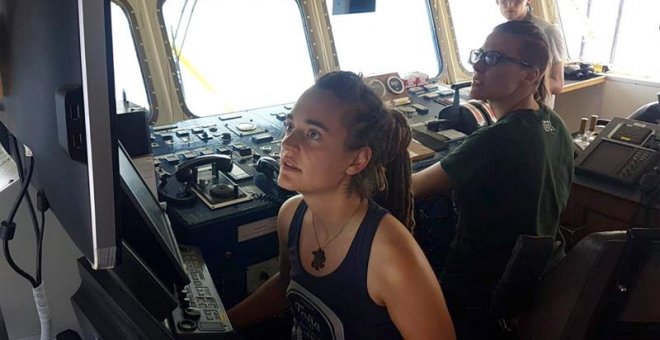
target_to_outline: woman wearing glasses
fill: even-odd
[[[547,93],[543,81],[549,58],[548,45],[542,32],[532,23],[525,21],[508,21],[496,27],[481,48],[472,52],[470,60],[475,68],[470,96],[476,99],[487,100],[499,119],[496,124],[476,130],[454,151],[439,162],[413,175],[413,192],[416,199],[455,190],[459,212],[456,234],[446,258],[443,270],[439,273],[441,284],[459,339],[488,338],[498,329],[496,322],[488,319],[487,310],[492,292],[501,277],[517,237],[522,234],[555,236],[558,232],[559,215],[566,204],[572,179],[573,160],[572,141],[563,123],[557,114],[542,103]]]
[[[564,82],[564,72],[565,44],[561,33],[558,27],[532,14],[531,5],[532,0],[496,0],[502,15],[508,20],[523,20],[532,22],[545,34],[549,49],[550,55],[550,59],[547,76],[548,90],[551,95],[546,100],[546,104],[552,107],[554,106],[554,95],[559,94],[563,88]]]

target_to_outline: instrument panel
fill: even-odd
[[[168,204],[168,214],[179,242],[200,247],[214,281],[218,286],[226,305],[230,307],[242,299],[258,284],[277,271],[277,254],[276,216],[282,202],[292,194],[278,188],[274,177],[279,169],[276,161],[280,155],[280,146],[284,133],[284,121],[293,108],[293,102],[269,107],[197,118],[173,124],[151,127],[150,141],[159,182],[159,190],[169,190],[166,196],[175,197],[181,193],[194,195],[194,199],[179,202],[175,200]],[[364,80],[373,89],[382,86],[386,93],[387,103],[405,115],[413,132],[414,139],[409,148],[414,171],[435,163],[461,142],[465,135],[455,130],[448,130],[447,122],[437,117],[440,111],[451,103],[454,92],[443,86],[427,85],[406,90],[404,83],[395,73]],[[231,159],[231,170],[222,172],[213,162],[191,167],[192,161],[207,155],[225,155]],[[184,168],[192,168],[193,178],[179,183],[178,171]],[[262,158],[271,158],[270,170],[265,172],[258,166]],[[465,95],[461,94],[461,99],[468,100]]]

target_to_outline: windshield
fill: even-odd
[[[176,69],[182,98],[190,114],[204,116],[267,106],[295,101],[304,90],[313,84],[314,76],[301,13],[298,2],[289,0],[244,0],[238,1],[216,0],[167,0],[162,7],[162,17],[171,49],[172,61]]]

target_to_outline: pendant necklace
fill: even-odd
[[[318,271],[324,268],[325,262],[326,260],[324,248],[331,242],[340,235],[348,224],[357,214],[360,209],[362,202],[360,203],[352,215],[341,227],[338,233],[331,238],[322,246],[320,244],[317,231],[315,224],[315,216],[316,215],[312,214],[312,225],[314,230],[316,242],[319,249],[312,251],[313,257],[311,267]]]

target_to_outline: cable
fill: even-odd
[[[22,170],[18,171],[21,183],[25,183],[30,184],[31,180],[34,162],[31,151],[28,147],[24,147],[26,158],[27,156],[30,161],[28,172],[28,178],[26,182],[25,177],[26,175],[23,174],[24,168],[23,169],[22,159],[19,152],[16,152],[16,156],[17,168]],[[28,205],[28,207],[35,235],[35,242],[38,247],[38,243],[39,245],[40,231],[36,217],[36,216],[29,191],[26,191],[24,195],[25,195]],[[18,146],[16,138],[12,136],[12,143],[14,150],[18,151]],[[9,221],[13,223],[13,218]]]
[[[42,250],[43,240],[45,228],[45,210],[41,210],[41,225],[39,238],[37,248],[37,275],[36,280],[40,285],[42,282]]]
[[[46,291],[42,278],[42,259],[43,239],[45,227],[45,211],[49,206],[43,191],[39,191],[37,197],[38,207],[41,212],[41,228],[39,225],[31,198],[29,194],[28,190],[34,171],[34,159],[31,151],[28,147],[24,146],[25,155],[28,161],[28,168],[26,174],[22,161],[17,142],[14,136],[10,135],[12,154],[16,162],[22,187],[10,212],[8,219],[2,222],[0,226],[0,236],[3,240],[3,252],[6,259],[11,268],[22,277],[29,281],[32,286],[35,305],[40,319],[41,335],[41,340],[49,340],[52,332],[52,325],[47,298]],[[13,259],[9,247],[9,241],[14,237],[15,224],[13,221],[16,215],[18,208],[25,196],[28,204],[28,209],[34,229],[36,244],[36,279],[18,266]]]
[[[35,236],[36,254],[35,264],[36,272],[36,281],[37,285],[41,285],[41,241],[39,241],[43,239],[42,231],[39,226],[29,190],[25,192],[25,198],[27,202],[29,212],[32,223]],[[28,160],[30,160],[30,169],[33,169],[34,165],[34,160],[31,155],[31,151],[26,147],[25,151],[28,156]],[[29,174],[28,179],[24,182],[29,186],[31,181],[32,173],[29,172],[34,170],[28,170]],[[19,173],[19,177],[22,183],[25,179],[20,177],[20,171]],[[20,168],[22,168],[22,164],[19,164]],[[14,138],[14,144],[16,141]],[[20,160],[20,154],[19,156],[19,162]]]
[[[11,210],[9,216],[7,220],[10,223],[12,223],[17,211],[28,188],[29,184],[29,182],[24,182],[22,186],[16,201],[14,203]],[[28,175],[31,179],[33,168],[33,164],[31,161],[29,167]]]
[[[26,148],[26,153],[28,156],[28,167],[27,174],[23,174],[24,169],[17,143],[15,138],[10,134],[12,154],[17,163],[22,186],[18,196],[13,205],[9,215],[8,219],[2,222],[3,250],[4,255],[8,263],[13,270],[30,282],[34,289],[41,285],[41,275],[37,273],[38,280],[29,274],[17,265],[13,259],[9,247],[9,242],[13,237],[15,226],[13,221],[21,202],[26,195],[34,170],[34,159]],[[35,228],[35,238],[39,249],[39,240],[42,236],[37,223],[35,225],[36,217],[32,221]],[[37,259],[37,270],[39,270],[39,259]],[[37,249],[37,254],[40,255],[40,250]]]
[[[23,185],[16,200],[13,205],[7,220],[10,223],[12,223],[16,213],[18,209],[27,190],[29,183],[25,183],[24,178],[22,162],[15,138],[10,135],[10,151],[12,156],[17,164],[20,181]],[[28,173],[28,177],[32,178],[31,177],[32,171],[32,166],[29,166]]]
[[[9,240],[4,240],[3,252],[6,259],[10,267],[17,273],[21,276],[23,277],[30,282],[33,287],[37,287],[38,286],[35,279],[29,274],[24,271],[16,264],[11,256],[9,249]]]

